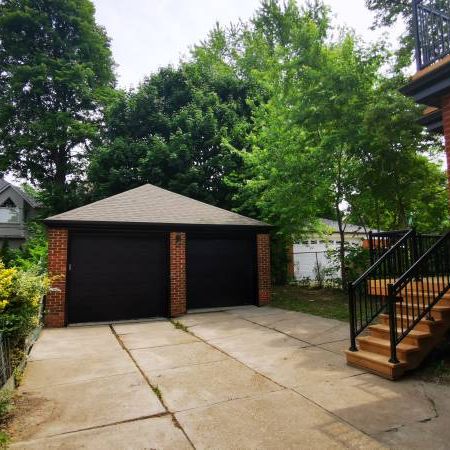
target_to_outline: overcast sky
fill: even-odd
[[[112,40],[112,49],[117,68],[119,86],[124,87],[135,86],[148,74],[167,64],[176,64],[182,56],[186,56],[191,46],[205,38],[216,22],[226,25],[237,20],[251,17],[260,4],[260,0],[93,0],[96,7],[96,17],[98,22],[105,27],[109,36]],[[364,0],[325,0],[331,7],[335,18],[333,22],[337,25],[346,25],[351,27],[367,41],[373,41],[380,37],[382,33],[369,30],[374,16],[364,7]],[[398,33],[390,33],[390,39],[395,46]]]

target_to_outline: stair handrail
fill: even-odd
[[[401,255],[397,257],[396,253],[405,243],[408,251],[408,243],[411,242],[410,251],[415,255],[416,241],[416,231],[411,229],[391,247],[354,282],[350,282],[348,286],[349,298],[350,328],[350,340],[351,342],[350,351],[357,351],[356,341],[356,337],[367,328],[374,319],[386,309],[386,302],[377,297],[375,301],[369,298],[367,286],[367,282],[380,271],[380,284],[378,287],[380,291],[380,298],[383,290],[383,295],[387,297],[388,291],[389,279],[385,278],[389,275],[389,269],[383,266],[390,262],[390,258],[396,256],[394,263],[402,264]],[[360,317],[359,322],[357,316],[357,299],[359,293],[359,309]],[[364,308],[363,307],[361,297],[364,296]],[[365,321],[363,322],[363,308],[364,311]],[[375,283],[375,293],[377,293],[377,287]],[[381,285],[383,279],[384,281],[384,286]]]
[[[371,266],[390,248],[400,239],[411,230],[409,229],[405,229],[401,230],[381,231],[374,231],[370,230],[368,234],[369,251],[370,261]]]
[[[447,292],[450,288],[450,231],[444,235],[431,247],[401,276],[393,283],[388,286],[389,293],[388,302],[389,325],[390,331],[390,363],[398,363],[397,352],[397,346],[425,317],[430,320],[434,320],[431,314],[431,310]],[[397,307],[401,311],[398,315]],[[412,289],[408,290],[408,284]]]

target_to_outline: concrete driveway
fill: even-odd
[[[35,449],[125,449],[200,448],[204,449],[375,448],[447,448],[450,437],[447,420],[450,409],[448,388],[407,379],[394,383],[346,366],[342,350],[348,347],[347,325],[340,322],[274,308],[243,307],[227,311],[186,315],[178,320],[185,328],[163,321],[45,330],[33,348],[21,388],[21,412],[12,425],[15,436],[14,448]]]

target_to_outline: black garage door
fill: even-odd
[[[74,323],[136,319],[166,315],[168,302],[167,289],[168,280],[167,241],[165,236],[152,234],[132,236],[120,234],[86,234],[71,234],[70,247],[68,321]]]
[[[229,237],[225,236],[195,235],[187,235],[187,300],[189,309],[243,305],[255,303],[256,265],[256,243],[255,236]]]

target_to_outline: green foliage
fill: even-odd
[[[0,423],[2,422],[11,411],[12,409],[12,401],[13,393],[9,390],[5,389],[1,389],[0,392]]]
[[[380,27],[391,27],[401,22],[406,25],[406,30],[400,38],[400,47],[397,53],[397,66],[400,68],[407,67],[411,64],[414,52],[415,42],[415,38],[414,33],[415,27],[413,19],[413,9],[412,0],[364,0],[368,9],[376,13],[373,28]],[[434,0],[426,3],[439,11],[442,11],[448,14],[448,0]]]
[[[292,240],[285,237],[287,236],[280,233],[273,233],[271,240],[271,270],[272,280],[273,284],[278,285],[285,285],[288,281],[288,275],[287,271],[288,265],[288,249],[291,244],[292,246]]]
[[[212,47],[206,51],[198,50],[195,60],[176,69],[170,67],[163,69],[146,79],[135,91],[123,92],[110,107],[106,115],[107,130],[104,143],[93,151],[89,169],[89,180],[94,185],[94,197],[104,197],[148,182],[206,202],[224,207],[230,207],[234,189],[225,183],[226,176],[241,166],[240,158],[230,147],[241,147],[248,125],[249,110],[246,104],[246,86],[234,73],[232,69],[220,60]],[[220,29],[216,31],[216,41],[220,36]]]
[[[14,268],[5,268],[4,264],[0,260],[0,332],[11,339],[12,344],[22,341],[32,329],[38,325],[39,318],[38,314],[42,297],[48,292],[49,286],[49,280],[46,275],[41,274],[38,268],[30,268],[26,270]]]
[[[347,243],[344,245],[345,251],[344,264],[346,269],[347,279],[348,283],[354,281],[367,270],[370,265],[370,255],[368,249],[362,247],[361,245]],[[330,272],[335,273],[340,269],[341,263],[339,251],[335,250],[330,250],[328,255],[330,260]]]
[[[90,144],[97,139],[102,115],[102,105],[109,96],[114,80],[109,42],[104,30],[95,23],[93,3],[89,0],[3,0],[0,4],[0,127],[0,170],[10,170],[18,177],[27,179],[43,189],[47,197],[47,205],[50,210],[57,211],[66,209],[78,201],[76,196]]]
[[[6,256],[3,260],[6,266],[11,267],[16,267],[25,270],[36,270],[40,273],[45,273],[47,266],[47,251],[48,249],[46,231],[44,226],[38,222],[31,222],[27,224],[28,232],[28,237],[25,243],[18,249],[8,249]]]
[[[12,397],[13,399],[13,394],[10,390],[2,389],[0,391],[0,449],[6,448],[10,440],[9,435],[4,431],[2,429],[6,420],[11,412],[13,408]]]

